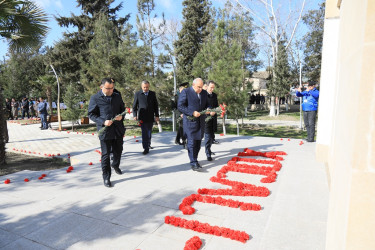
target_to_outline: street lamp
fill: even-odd
[[[169,53],[170,60],[173,67],[174,83],[174,97],[175,97],[177,93],[176,88],[177,87],[176,80],[176,76],[175,67],[172,56],[171,57],[171,53]],[[173,128],[173,132],[177,131],[176,130],[176,124],[175,111],[173,108],[172,112],[173,116],[172,118]]]
[[[58,77],[54,68],[51,63],[50,66],[52,69],[55,75],[57,82],[58,90],[57,99],[58,97],[57,101],[57,105],[58,125],[60,132],[62,129],[61,123],[60,108],[60,86],[59,82]],[[52,111],[52,106],[51,109]]]

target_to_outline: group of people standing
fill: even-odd
[[[22,119],[34,117],[34,118],[39,116],[41,119],[41,129],[48,129],[48,118],[47,120],[48,113],[48,109],[47,111],[48,106],[44,99],[40,96],[39,100],[34,100],[34,98],[29,98],[25,97],[20,101],[16,101],[15,98],[10,99],[6,97],[6,104],[5,106],[7,115],[9,120],[16,120],[20,117]]]
[[[181,139],[186,142],[191,168],[195,171],[202,171],[202,168],[197,159],[203,137],[206,136],[205,149],[207,160],[212,161],[212,155],[211,146],[214,141],[214,134],[217,126],[216,113],[207,111],[205,115],[201,115],[201,111],[210,108],[216,108],[218,105],[217,96],[213,91],[215,87],[215,82],[211,81],[206,84],[207,90],[203,90],[203,80],[198,78],[193,81],[192,87],[187,88],[187,84],[181,86],[177,106],[182,115],[183,119],[182,125],[179,130]],[[99,137],[101,148],[101,166],[104,186],[109,187],[113,186],[110,180],[111,174],[111,166],[119,176],[123,173],[119,167],[123,148],[123,137],[125,133],[125,128],[123,123],[125,106],[121,96],[115,89],[115,82],[110,78],[104,78],[101,82],[99,91],[91,97],[88,109],[88,115],[90,119],[96,123],[97,130],[101,131],[105,128],[103,133],[99,133]],[[152,128],[154,122],[159,122],[159,110],[158,103],[155,92],[150,90],[150,83],[147,81],[142,81],[141,86],[141,90],[135,93],[133,105],[133,118],[139,122],[142,132],[142,138],[143,154],[147,155],[152,148],[151,143]],[[214,118],[206,123],[205,118],[206,115],[210,115]],[[111,165],[111,155],[112,153],[113,159]]]

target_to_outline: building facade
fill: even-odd
[[[326,0],[326,7],[323,42],[322,67],[320,85],[319,118],[316,153],[317,159],[325,163],[327,171],[327,179],[330,189],[330,199],[327,228],[326,249],[375,249],[375,88],[375,0]]]

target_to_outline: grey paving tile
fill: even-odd
[[[7,245],[0,249],[5,250],[16,250],[14,249],[21,250],[52,250],[53,248],[48,247],[33,241],[24,238],[20,238]]]
[[[129,228],[104,222],[94,226],[96,227],[94,230],[80,239],[79,242],[75,243],[66,249],[72,250],[77,249],[99,249],[97,250],[106,249],[116,249],[131,250],[136,249],[137,246],[149,236],[149,234]]]
[[[57,249],[65,249],[71,245],[79,241],[87,235],[93,232],[95,228],[100,226],[103,222],[85,216],[81,216],[76,214],[70,213],[66,213],[65,215],[52,222],[45,226],[37,229],[33,232],[25,236],[25,237],[29,239],[40,243],[47,246]]]
[[[4,230],[0,229],[0,248],[4,247],[10,243],[14,242],[15,241],[21,237],[21,236],[15,234]]]

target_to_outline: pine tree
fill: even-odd
[[[213,43],[209,42],[205,43],[201,51],[194,60],[193,67],[193,74],[195,78],[200,76],[210,80],[214,80],[217,84],[217,90],[219,103],[224,103],[227,105],[228,115],[235,117],[238,127],[238,120],[243,114],[248,98],[248,90],[243,88],[243,83],[242,79],[243,73],[241,55],[241,48],[237,41],[231,40],[226,40],[224,36],[227,30],[224,21],[219,21],[215,33],[215,39]]]
[[[81,15],[77,16],[73,14],[69,17],[56,17],[58,24],[62,27],[76,27],[78,30],[74,32],[65,33],[63,39],[57,43],[55,47],[48,53],[50,62],[52,62],[58,72],[61,74],[62,82],[71,82],[76,83],[80,81],[81,75],[81,62],[88,62],[89,53],[88,51],[90,41],[94,38],[95,32],[94,33],[95,22],[99,17],[100,14],[105,14],[110,22],[112,22],[115,28],[115,32],[117,35],[116,44],[120,42],[121,27],[126,23],[130,16],[128,15],[122,18],[117,18],[117,13],[122,7],[122,3],[113,8],[109,7],[115,0],[99,0],[95,1],[83,0],[77,0],[77,7],[81,7],[82,11]]]
[[[87,62],[81,60],[82,69],[81,74],[81,84],[86,88],[88,96],[98,91],[100,81],[105,77],[112,77],[116,79],[120,74],[119,70],[120,64],[118,56],[118,45],[116,41],[117,37],[115,33],[115,28],[113,23],[109,21],[107,16],[103,13],[98,16],[94,26],[94,38],[90,41],[88,51]]]
[[[79,104],[82,99],[82,96],[79,91],[78,91],[74,88],[72,84],[70,84],[67,88],[65,94],[63,98],[64,103],[67,107],[67,109],[63,112],[62,113],[62,118],[66,120],[68,120],[72,122],[72,132],[74,129],[74,124],[85,112],[81,109],[80,104]]]
[[[184,8],[183,11],[183,19],[182,28],[178,35],[178,39],[175,44],[175,48],[177,57],[177,66],[179,78],[179,80],[192,82],[192,73],[191,75],[193,60],[200,50],[205,39],[209,35],[209,30],[207,30],[207,25],[211,19],[210,12],[210,2],[207,0],[184,0],[183,3]]]
[[[320,78],[321,68],[322,48],[323,42],[324,18],[325,14],[325,3],[321,3],[319,10],[311,10],[303,17],[303,21],[311,30],[304,36],[305,48],[304,52],[305,60],[304,70],[310,82],[319,82]]]

